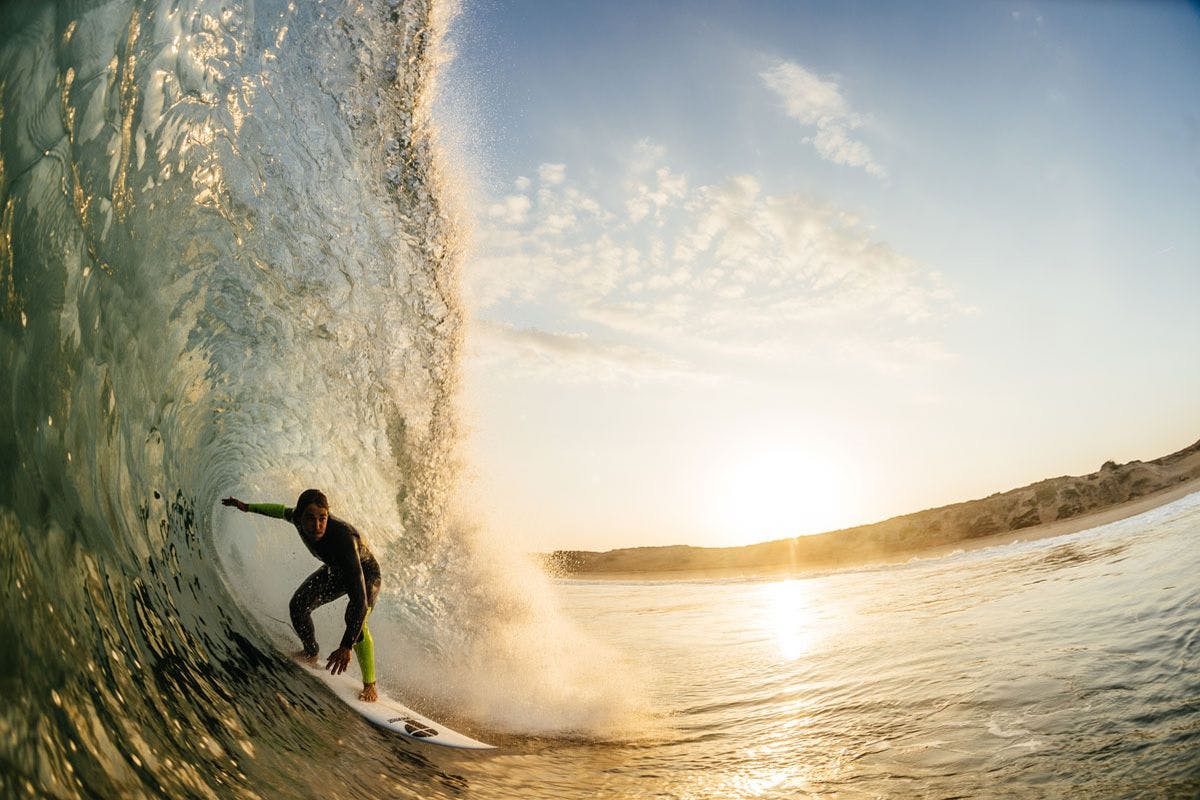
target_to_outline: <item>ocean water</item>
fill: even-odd
[[[910,797],[1197,797],[1200,788],[1200,493],[1143,515],[1074,535],[967,552],[898,566],[778,579],[665,582],[570,581],[559,586],[567,608],[599,636],[656,665],[652,696],[669,727],[630,744],[521,759],[521,765],[574,787],[591,781],[596,796],[685,798]],[[590,796],[577,789],[554,796]]]
[[[1194,496],[1141,517],[1071,537],[880,569],[757,581],[629,582],[553,581],[456,509],[456,394],[464,316],[457,289],[467,229],[431,110],[451,7],[435,2],[189,2],[120,1],[0,4],[0,614],[0,797],[76,798],[1037,796],[1194,796],[1198,793],[1197,534],[1200,503]],[[315,565],[287,526],[221,508],[222,495],[287,503],[308,485],[326,488],[338,512],[366,532],[385,572],[382,597],[372,617],[382,689],[499,747],[495,753],[461,753],[399,741],[368,726],[290,662],[279,623],[291,591]],[[337,637],[339,607],[317,615],[322,643]]]

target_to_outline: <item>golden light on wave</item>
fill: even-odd
[[[742,774],[736,774],[729,776],[726,782],[728,793],[724,796],[733,797],[745,797],[750,798],[763,796],[776,789],[789,780],[794,779],[797,770],[796,766],[781,766],[748,771]]]
[[[822,607],[820,596],[814,590],[814,581],[794,579],[770,583],[763,585],[762,623],[775,642],[780,656],[786,660],[795,660],[807,654],[823,636],[826,629],[827,609]]]

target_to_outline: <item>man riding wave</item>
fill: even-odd
[[[373,644],[366,620],[378,596],[381,584],[380,569],[363,536],[353,526],[331,515],[329,501],[320,490],[308,489],[301,493],[294,508],[268,503],[246,503],[233,497],[223,498],[222,504],[242,511],[285,520],[293,524],[307,548],[323,565],[303,582],[293,595],[289,604],[291,622],[303,646],[296,656],[314,667],[318,666],[318,648],[312,618],[313,609],[344,596],[350,597],[345,614],[346,627],[339,646],[328,656],[326,667],[334,676],[347,670],[352,649],[361,669],[363,687],[358,699],[370,702],[377,700]]]

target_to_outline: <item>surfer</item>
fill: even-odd
[[[303,582],[291,598],[289,608],[292,624],[303,645],[297,656],[316,668],[319,651],[311,615],[314,609],[346,595],[349,599],[345,615],[346,628],[339,647],[328,656],[326,668],[335,675],[345,672],[353,649],[362,672],[363,688],[358,698],[369,703],[377,700],[374,663],[373,642],[366,621],[378,595],[381,583],[380,569],[364,538],[354,527],[330,514],[330,505],[325,495],[317,489],[308,489],[301,493],[294,508],[268,503],[246,503],[233,497],[223,498],[222,504],[242,511],[285,520],[294,524],[307,549],[324,564]]]

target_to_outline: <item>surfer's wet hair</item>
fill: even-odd
[[[308,505],[315,504],[320,508],[328,511],[330,507],[329,502],[325,494],[319,490],[315,489],[307,489],[300,494],[295,507],[297,515],[301,515]]]

